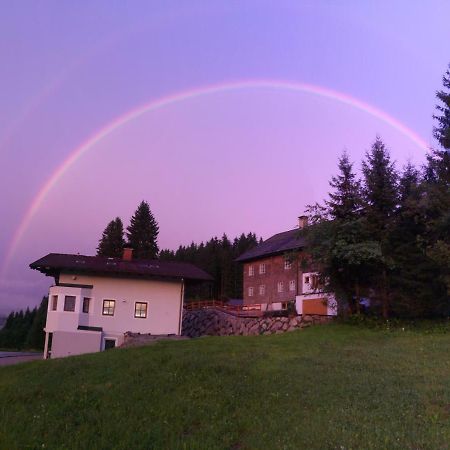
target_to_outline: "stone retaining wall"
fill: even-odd
[[[187,336],[192,338],[207,335],[217,336],[234,335],[255,335],[280,333],[306,327],[315,324],[320,324],[330,322],[333,318],[329,316],[309,315],[289,317],[259,317],[255,318],[245,317],[240,317],[229,313],[214,309],[200,309],[192,311],[184,311],[182,327],[182,335]]]

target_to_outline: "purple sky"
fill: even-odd
[[[0,313],[38,303],[52,281],[28,269],[29,263],[49,252],[78,252],[92,255],[106,223],[119,214],[126,224],[141,199],[147,199],[160,225],[160,248],[172,248],[226,233],[231,237],[251,230],[264,237],[294,227],[306,204],[321,200],[327,194],[329,177],[335,172],[338,154],[346,147],[357,166],[378,132],[401,167],[408,158],[420,165],[425,153],[404,133],[374,116],[341,102],[309,93],[265,88],[241,89],[196,97],[144,114],[106,136],[79,158],[51,189],[23,233],[9,261],[5,261],[13,238],[37,194],[69,155],[96,132],[127,112],[161,97],[206,86],[250,80],[276,80],[280,82],[305,83],[339,92],[386,112],[419,135],[429,145],[435,145],[432,136],[435,95],[450,59],[449,1],[370,1],[198,1],[184,2],[112,1],[88,2],[2,2],[0,9],[0,57],[2,62],[0,92],[0,215],[3,223],[0,238],[0,267],[4,267],[0,287]]]

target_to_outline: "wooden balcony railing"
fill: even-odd
[[[225,302],[216,300],[211,300],[207,301],[193,301],[184,303],[184,308],[189,311],[201,309],[217,309],[234,313],[239,314],[246,315],[255,314],[259,315],[262,311],[261,304],[243,305],[235,305],[229,304]]]

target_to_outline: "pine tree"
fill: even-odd
[[[449,68],[446,73],[443,77],[443,85],[448,91],[441,90],[436,93],[436,95],[441,104],[437,105],[436,108],[440,114],[432,116],[438,121],[438,125],[434,129],[434,135],[444,149],[450,150],[450,64]]]
[[[142,201],[131,219],[130,224],[127,228],[127,232],[128,244],[134,249],[133,256],[136,259],[154,259],[158,257],[159,249],[157,241],[159,230],[159,226],[150,209],[149,205],[146,201]]]
[[[121,257],[125,243],[123,225],[122,220],[118,217],[117,217],[109,223],[103,232],[97,248],[97,256],[116,257]]]
[[[391,161],[389,153],[381,139],[377,136],[375,141],[370,150],[366,154],[366,159],[363,163],[364,184],[365,212],[376,233],[382,232],[388,225],[390,217],[394,214],[398,200],[397,174],[394,165]]]
[[[366,159],[363,163],[365,208],[366,225],[373,239],[379,243],[382,257],[379,269],[373,273],[373,280],[376,285],[375,289],[382,306],[383,317],[388,319],[390,307],[389,271],[392,267],[392,259],[390,254],[389,235],[394,223],[394,216],[398,203],[398,191],[397,174],[394,165],[391,161],[389,153],[381,139],[377,137],[370,151],[366,153]]]
[[[325,202],[327,206],[329,216],[333,219],[343,220],[355,218],[361,210],[362,203],[361,194],[361,186],[359,181],[353,171],[353,165],[349,160],[348,154],[345,150],[339,160],[338,166],[339,170],[339,174],[333,177],[329,185],[335,190],[329,194],[329,200]]]

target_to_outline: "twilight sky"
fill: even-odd
[[[437,1],[274,1],[120,1],[66,2],[56,1],[0,2],[0,168],[0,216],[2,220],[0,239],[0,313],[38,303],[53,281],[27,268],[29,263],[50,252],[94,253],[100,234],[111,219],[120,215],[126,224],[140,201],[147,200],[160,225],[160,248],[172,248],[226,233],[231,237],[250,230],[263,237],[294,227],[306,204],[324,199],[340,153],[346,148],[359,169],[361,158],[379,133],[400,167],[409,159],[418,165],[424,161],[425,148],[436,144],[432,136],[435,95],[450,60],[450,1]]]

